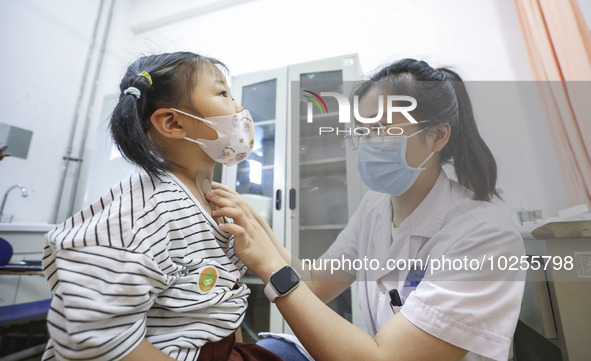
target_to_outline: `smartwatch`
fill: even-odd
[[[277,297],[281,297],[286,295],[298,286],[301,280],[301,276],[297,272],[297,271],[290,266],[285,266],[279,270],[275,272],[270,276],[269,281],[265,287],[264,292],[266,296],[270,302],[274,303]]]

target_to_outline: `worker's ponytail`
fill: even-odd
[[[437,70],[443,72],[453,85],[458,103],[458,122],[456,136],[451,138],[446,147],[449,147],[454,168],[459,183],[472,190],[475,194],[475,199],[484,200],[489,201],[493,195],[498,196],[496,191],[497,169],[496,162],[492,153],[480,135],[477,128],[471,102],[464,83],[458,74],[447,68],[441,68]]]

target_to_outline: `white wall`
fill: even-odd
[[[141,55],[165,51],[190,50],[219,58],[227,64],[234,75],[350,53],[358,53],[363,71],[368,72],[392,60],[404,57],[422,58],[434,65],[452,65],[468,80],[520,81],[532,79],[512,0],[368,0],[360,2],[302,0],[298,1],[255,0],[135,34],[131,29],[168,18],[178,18],[199,8],[205,9],[216,1],[168,0],[129,0],[117,1],[101,74],[85,156],[85,170],[80,181],[83,188],[90,184],[88,161],[93,158],[95,142],[102,141],[96,132],[105,131],[105,119],[100,115],[104,95],[118,92],[118,84],[127,65]],[[0,102],[10,112],[2,121],[35,131],[29,160],[7,159],[0,163],[0,192],[18,181],[37,191],[28,199],[21,199],[16,195],[11,196],[7,209],[16,214],[17,220],[48,220],[53,211],[59,177],[75,104],[91,29],[96,16],[98,1],[63,0],[48,2],[40,0],[0,0],[1,13],[0,37],[5,56],[0,59],[5,81]],[[500,118],[496,123],[480,124],[485,138],[497,156],[500,166],[500,186],[505,189],[523,191],[529,208],[542,208],[548,216],[567,205],[555,158],[551,150],[547,128],[525,119],[520,125]],[[91,201],[100,191],[90,190],[78,193],[77,208]]]
[[[0,0],[0,47],[2,51],[0,66],[2,86],[0,92],[0,107],[3,111],[1,122],[34,131],[27,160],[11,157],[0,162],[0,200],[9,186],[19,183],[29,189],[29,198],[22,198],[16,191],[10,196],[4,212],[15,215],[14,221],[49,222],[54,211],[63,163],[62,159],[66,150],[87,51],[98,8],[98,0],[79,1],[75,0],[45,1],[37,0]]]
[[[156,0],[119,2],[120,11],[130,11],[113,29],[118,35],[118,44],[110,44],[130,61],[146,51],[162,51],[188,49],[219,58],[226,63],[235,75],[354,52],[359,53],[364,71],[369,71],[391,60],[407,56],[418,57],[439,64],[451,64],[458,67],[472,80],[530,80],[531,75],[523,47],[512,0],[443,0],[394,1],[372,0],[360,2],[346,2],[335,0],[314,1],[306,0],[295,2],[264,0],[253,1],[199,17],[194,17],[128,37],[129,30],[159,18],[185,13],[196,6],[196,2],[177,0],[164,3]]]
[[[591,1],[589,0],[578,0],[578,3],[581,11],[584,17],[589,29],[591,29]]]
[[[483,81],[526,81],[532,78],[512,0],[449,0],[387,1],[371,0],[353,3],[335,0],[290,2],[271,0],[251,1],[216,12],[208,13],[136,33],[132,31],[197,11],[195,2],[180,0],[163,3],[156,0],[118,2],[106,61],[101,78],[105,80],[101,91],[106,94],[115,90],[126,65],[145,53],[181,50],[190,50],[218,58],[228,65],[232,74],[241,74],[350,53],[358,53],[364,72],[369,72],[390,61],[404,57],[422,58],[434,65],[451,65],[468,80]],[[516,125],[514,116],[480,125],[484,137],[499,162],[499,185],[510,197],[522,193],[526,207],[543,210],[545,215],[554,215],[567,204],[546,124],[533,121],[527,109],[520,109],[527,114]],[[199,3],[205,10],[212,0]]]

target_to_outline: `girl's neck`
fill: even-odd
[[[210,187],[213,173],[213,167],[215,163],[210,165],[194,163],[188,166],[183,166],[179,164],[175,164],[172,173],[188,188],[204,207],[208,208],[209,203],[205,200],[205,194],[212,188]]]
[[[394,227],[398,228],[400,224],[413,213],[416,208],[421,204],[433,187],[440,173],[441,167],[431,169],[427,168],[421,173],[415,182],[408,191],[399,196],[391,196],[392,214],[392,220]]]
[[[201,159],[195,160],[195,158],[190,161],[185,159],[179,159],[174,161],[169,158],[168,160],[173,166],[172,173],[180,179],[187,186],[196,184],[200,186],[203,180],[207,179],[207,180],[211,181],[215,162],[202,160]]]

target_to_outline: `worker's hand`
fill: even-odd
[[[9,153],[5,153],[5,148],[1,142],[0,145],[0,161],[5,157],[6,157],[13,155]]]
[[[212,190],[206,194],[206,199],[220,208],[211,212],[214,217],[226,216],[233,219],[234,223],[221,224],[219,228],[234,235],[234,251],[243,263],[253,272],[265,282],[267,282],[270,274],[278,270],[286,264],[277,250],[266,232],[251,210],[251,206],[235,192],[228,189],[218,184],[212,184]]]
[[[251,214],[265,229],[268,225],[264,219],[257,210],[238,193],[233,189],[223,184],[216,182],[211,182],[211,189],[218,189],[222,190],[226,192],[225,198],[233,200],[237,204]]]

